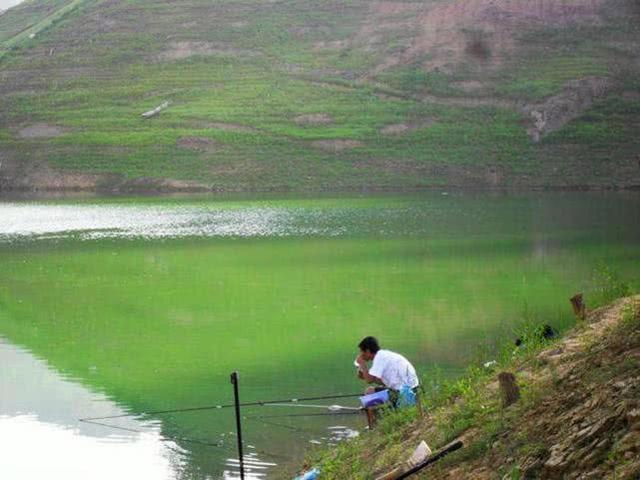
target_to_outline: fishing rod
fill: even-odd
[[[303,404],[293,403],[295,404],[285,403],[268,403],[264,406],[275,407],[284,407],[313,408],[326,409],[332,412],[338,412],[342,410],[357,411],[363,411],[362,407],[350,407],[338,405],[323,405]]]
[[[360,411],[349,411],[345,412],[334,412],[312,413],[288,414],[279,415],[251,416],[243,417],[246,419],[259,419],[278,418],[301,417],[307,417],[330,416],[355,415],[360,413]]]
[[[79,419],[79,421],[89,421],[141,416],[148,415],[157,415],[175,413],[183,413],[218,409],[235,408],[235,403],[223,404],[184,408],[152,411],[137,413],[130,413],[97,417],[91,417]],[[362,396],[362,392],[355,394],[344,394],[309,397],[293,398],[277,400],[248,402],[239,404],[240,407],[263,406],[270,406],[280,404],[296,404],[302,401],[308,401],[325,400],[343,398],[353,398]],[[352,407],[340,407],[343,408],[354,408]],[[324,408],[329,408],[329,405]]]

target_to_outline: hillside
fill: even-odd
[[[638,480],[640,473],[640,295],[620,300],[590,313],[584,323],[577,326],[563,338],[549,345],[531,345],[498,365],[490,372],[476,373],[453,384],[439,394],[439,398],[448,397],[441,405],[426,401],[429,411],[422,421],[415,418],[415,412],[394,414],[383,420],[377,429],[320,456],[321,478],[362,479],[376,478],[407,458],[422,439],[435,448],[461,438],[465,447],[411,478],[454,480],[589,479]],[[506,408],[501,408],[496,373],[506,370],[514,373],[521,390],[521,400]]]
[[[214,0],[28,0],[0,15],[0,189],[219,190],[292,190],[403,189],[436,187],[511,188],[638,188],[640,184],[640,8],[636,0],[325,0]],[[166,102],[170,106],[149,120],[140,116]]]

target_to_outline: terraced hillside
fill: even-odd
[[[477,187],[482,188],[632,188],[640,186],[640,4],[635,0],[325,0],[319,3],[308,0],[28,0],[0,16],[0,189],[24,189],[333,190],[371,188]],[[150,119],[140,116],[166,102],[170,105]]]

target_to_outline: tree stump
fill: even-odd
[[[502,372],[498,374],[498,378],[502,400],[502,407],[506,408],[519,400],[520,396],[519,388],[516,382],[515,375],[509,372]]]
[[[586,316],[586,306],[584,302],[582,293],[578,293],[571,297],[570,301],[572,305],[574,313],[580,320],[585,320]]]

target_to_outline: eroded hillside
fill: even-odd
[[[191,0],[178,1],[32,0],[0,15],[0,188],[299,190],[452,186],[488,188],[626,188],[640,186],[640,30],[640,9],[634,0],[538,0],[309,1]],[[140,116],[165,102],[170,106],[149,120]]]

